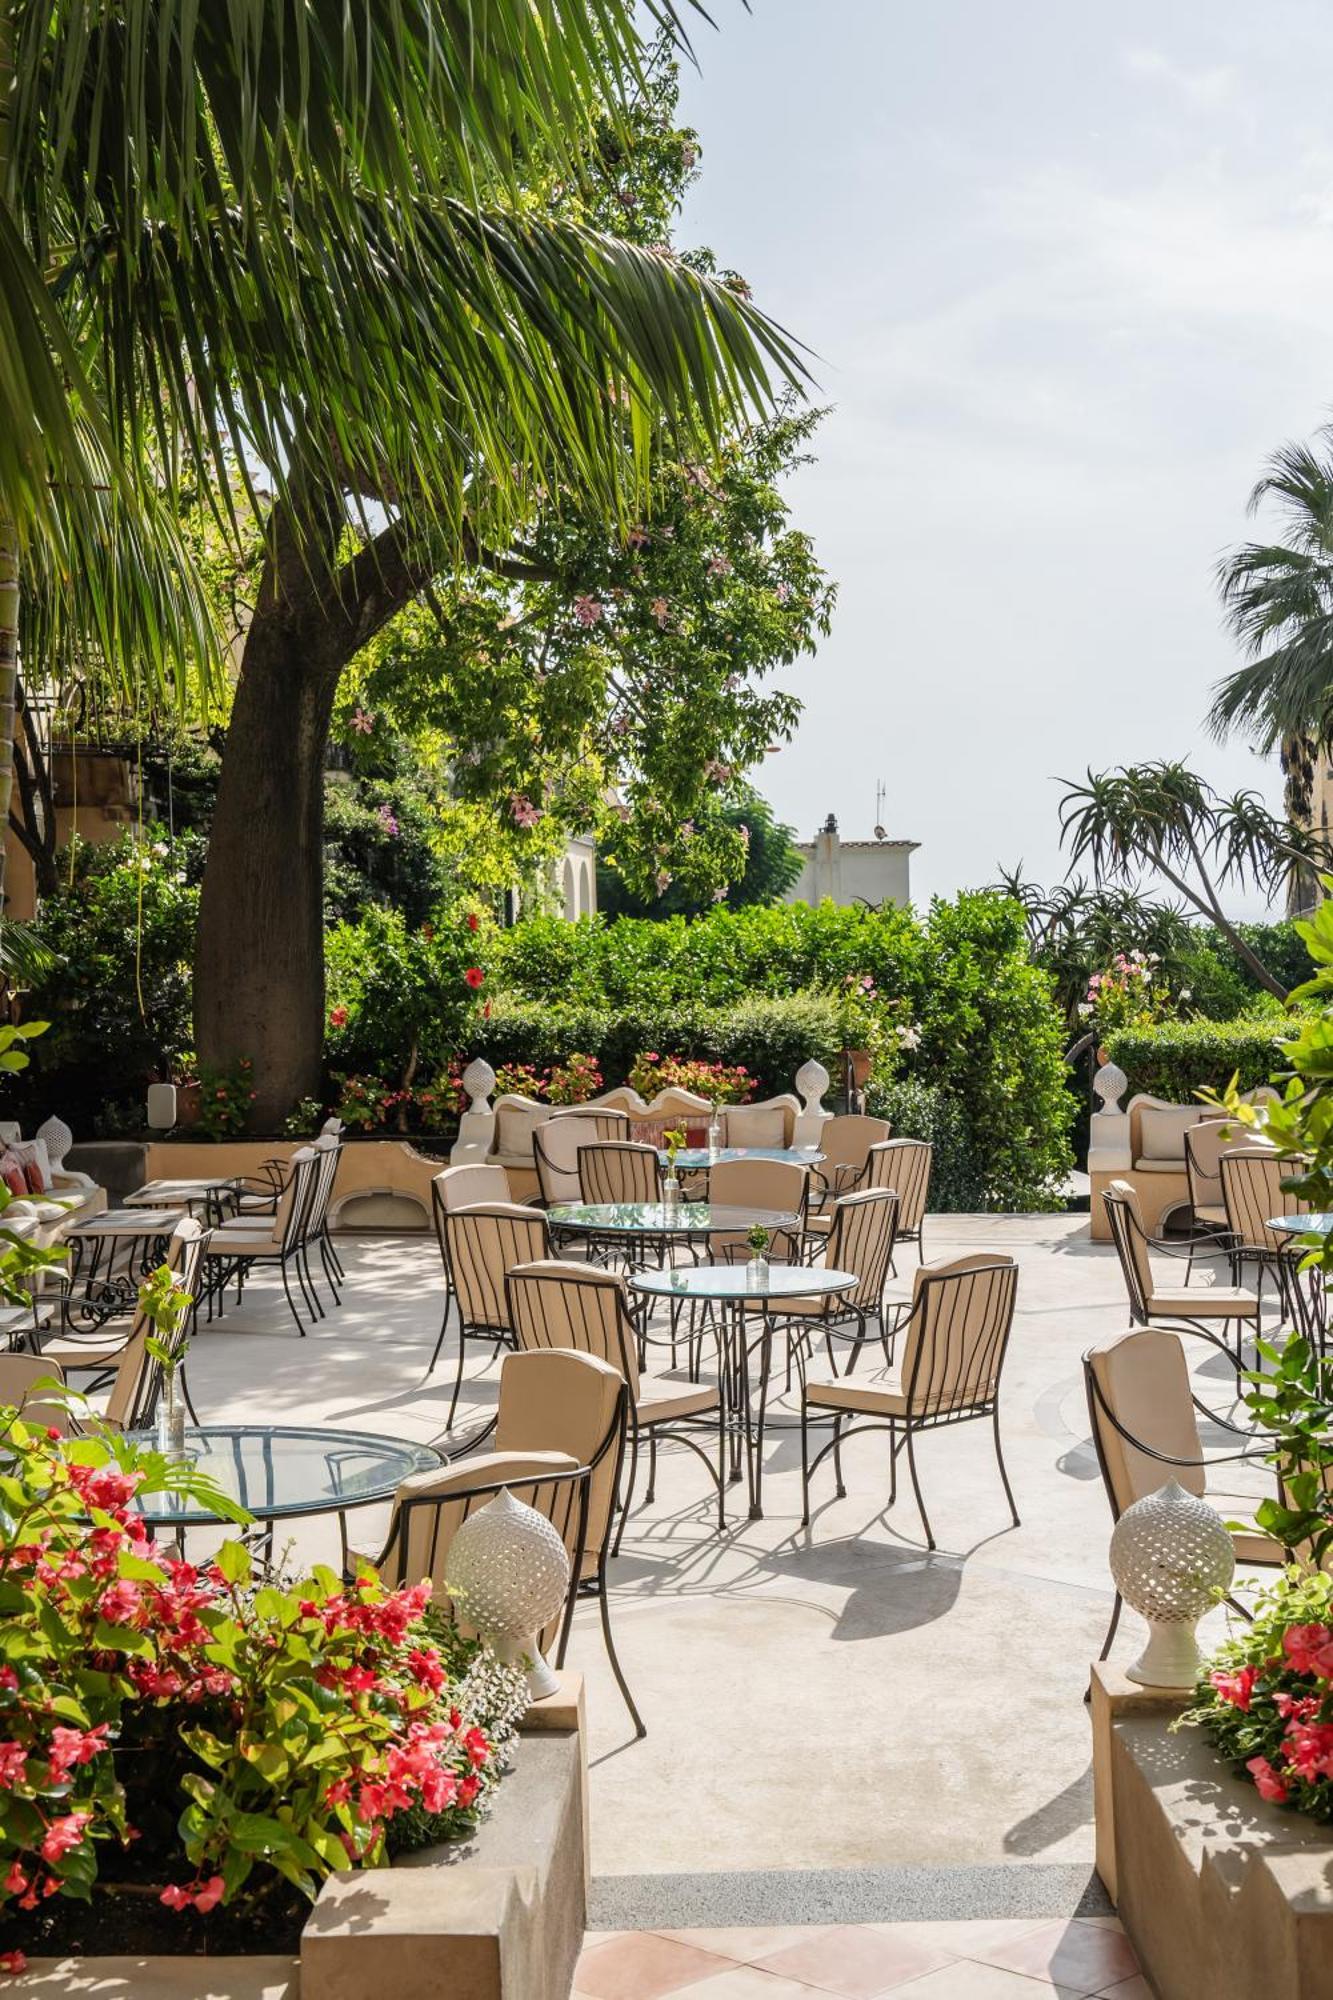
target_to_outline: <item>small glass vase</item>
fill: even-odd
[[[723,1140],[723,1130],[720,1119],[714,1114],[708,1128],[708,1150],[710,1161],[715,1161],[722,1148]]]
[[[665,1208],[670,1211],[674,1211],[679,1207],[681,1196],[680,1181],[674,1173],[668,1173],[662,1183],[662,1201]]]
[[[746,1268],[746,1284],[749,1291],[762,1293],[767,1290],[770,1272],[770,1261],[765,1253],[753,1253]]]
[[[186,1409],[173,1369],[166,1369],[164,1373],[162,1390],[156,1414],[156,1447],[166,1457],[178,1459],[185,1456]]]

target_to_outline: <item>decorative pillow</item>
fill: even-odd
[[[27,1185],[23,1167],[7,1153],[0,1161],[0,1176],[12,1196],[19,1199],[24,1199],[29,1191]]]
[[[13,1159],[21,1168],[27,1180],[29,1166],[37,1168],[39,1179],[35,1184],[29,1182],[31,1192],[44,1193],[52,1186],[52,1171],[45,1143],[41,1140],[25,1141],[15,1141],[10,1144],[7,1157]]]
[[[24,1170],[24,1177],[28,1191],[39,1196],[46,1191],[39,1168],[35,1162],[30,1162]]]
[[[786,1145],[786,1121],[783,1107],[728,1107],[724,1113],[726,1142],[729,1146],[746,1147],[781,1148]]]
[[[1190,1124],[1198,1122],[1198,1114],[1194,1107],[1183,1106],[1168,1108],[1143,1107],[1139,1114],[1140,1152],[1143,1157],[1152,1160],[1179,1160],[1183,1172],[1184,1150],[1184,1133]]]
[[[536,1126],[550,1116],[549,1107],[537,1104],[501,1103],[496,1110],[496,1152],[503,1158],[516,1157],[525,1161],[531,1158],[533,1135]]]

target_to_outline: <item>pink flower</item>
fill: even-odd
[[[345,1006],[339,1005],[330,1010],[329,1019],[330,1026],[336,1029],[341,1028],[346,1025],[348,1018],[348,1011]]]
[[[1307,1781],[1333,1776],[1333,1724],[1291,1721],[1287,1727],[1283,1748],[1288,1765]]]
[[[665,629],[669,619],[670,611],[668,600],[660,595],[652,598],[649,609],[660,629]]]
[[[99,1603],[99,1610],[109,1624],[120,1625],[128,1623],[141,1608],[142,1596],[137,1586],[132,1582],[120,1580],[104,1593]]]
[[[352,727],[358,734],[369,735],[373,731],[375,720],[373,713],[367,712],[358,705],[355,710],[352,720]]]
[[[573,607],[574,615],[578,623],[587,629],[595,625],[603,618],[603,606],[599,600],[590,595],[581,595],[574,599]]]
[[[1325,1625],[1315,1622],[1304,1625],[1289,1627],[1283,1635],[1283,1645],[1292,1671],[1315,1675],[1323,1680],[1333,1678],[1333,1632]]]
[[[707,573],[710,578],[722,577],[730,574],[732,570],[732,564],[725,556],[717,555],[712,558],[708,565]]]
[[[511,816],[517,826],[524,828],[536,827],[542,817],[541,811],[533,805],[529,797],[522,793],[514,793],[511,797],[510,806]]]
[[[191,1906],[193,1898],[189,1890],[180,1885],[169,1884],[162,1891],[158,1900],[167,1907],[178,1911]]]
[[[1258,1677],[1258,1669],[1252,1665],[1246,1665],[1237,1674],[1215,1671],[1209,1675],[1211,1684],[1222,1701],[1243,1711],[1249,1711],[1254,1685]]]
[[[376,809],[377,817],[382,828],[388,837],[397,838],[400,831],[399,823],[390,805],[386,802],[381,802]]]
[[[665,870],[659,870],[654,878],[656,887],[659,895],[663,894],[670,885],[672,878],[669,872]]]
[[[729,885],[722,885],[713,890],[712,895],[712,901],[715,903],[721,903],[725,900],[729,892]]]
[[[1262,1798],[1274,1803],[1284,1803],[1289,1796],[1288,1789],[1271,1763],[1261,1754],[1247,1761],[1246,1768],[1253,1776],[1256,1788]]]
[[[73,1463],[69,1468],[70,1484],[89,1506],[105,1511],[126,1505],[145,1476],[141,1471],[124,1473],[113,1467],[92,1467]]]
[[[196,1909],[202,1914],[207,1914],[221,1901],[224,1891],[224,1878],[219,1874],[215,1874],[197,1890],[194,1900]]]
[[[6,1894],[21,1895],[29,1886],[29,1878],[17,1860],[14,1860],[4,1878],[3,1885]]]
[[[789,601],[791,594],[790,586],[784,581],[780,581],[775,588],[775,596],[778,602],[784,605]]]
[[[4,1665],[0,1670],[0,1691],[7,1692],[13,1692],[17,1691],[19,1684],[17,1672],[11,1665]]]
[[[73,1767],[87,1764],[107,1747],[109,1724],[103,1723],[86,1732],[79,1729],[59,1726],[53,1729],[51,1743],[48,1754],[50,1782],[59,1782]]]
[[[0,1742],[0,1790],[11,1790],[26,1780],[26,1748],[19,1742]]]
[[[55,1863],[66,1853],[79,1846],[92,1817],[91,1813],[76,1811],[58,1818],[51,1822],[41,1843],[40,1852],[43,1859],[50,1863]]]

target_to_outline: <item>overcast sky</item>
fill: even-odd
[[[1212,572],[1217,557],[1246,532],[1245,499],[1270,449],[1311,433],[1333,409],[1333,10],[1312,0],[1123,0],[1114,8],[1073,7],[1060,0],[772,0],[713,0],[718,30],[696,33],[701,73],[684,75],[684,115],[702,134],[705,167],[678,234],[747,273],[759,303],[817,351],[822,398],[832,405],[813,465],[792,482],[793,511],[841,588],[832,638],[786,678],[807,704],[798,738],[758,775],[778,809],[807,838],[831,809],[848,837],[868,837],[882,777],[888,833],[922,842],[912,868],[916,897],[986,882],[1001,861],[1048,881],[1060,876],[1056,778],[1132,759],[1187,756],[1220,786],[1257,785],[1276,801],[1277,777],[1240,743],[1219,749],[1201,728],[1211,683],[1236,657],[1219,617]]]

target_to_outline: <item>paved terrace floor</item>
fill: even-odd
[[[1111,1250],[1090,1243],[1084,1216],[932,1218],[926,1240],[931,1257],[981,1248],[1011,1253],[1020,1263],[1017,1317],[1003,1384],[1002,1430],[1022,1527],[1010,1526],[985,1422],[938,1432],[920,1442],[919,1461],[939,1547],[927,1553],[906,1479],[889,1511],[886,1439],[869,1436],[844,1448],[847,1498],[835,1500],[830,1466],[819,1477],[812,1527],[801,1528],[798,1437],[778,1433],[766,1447],[765,1520],[749,1522],[735,1487],[726,1535],[718,1536],[704,1469],[684,1450],[663,1451],[655,1506],[634,1512],[613,1575],[617,1643],[650,1732],[636,1743],[601,1650],[595,1607],[579,1608],[570,1659],[589,1679],[595,1920],[601,1928],[645,1930],[900,1919],[923,1923],[978,1916],[1024,1922],[1106,1908],[1086,1900],[1093,1846],[1089,1727],[1082,1695],[1109,1616],[1108,1513],[1090,1442],[1080,1367],[1082,1349],[1128,1325],[1120,1274]],[[365,1236],[341,1239],[349,1280],[342,1307],[298,1340],[273,1282],[255,1279],[240,1309],[202,1332],[189,1361],[193,1396],[204,1420],[319,1421],[427,1440],[439,1437],[447,1410],[453,1343],[427,1375],[443,1297],[433,1238]],[[494,1378],[474,1346],[459,1430],[493,1406]],[[293,1546],[301,1557],[335,1559],[332,1524],[304,1525]],[[1127,1615],[1115,1657],[1137,1651],[1143,1629]],[[381,1527],[384,1511],[357,1520],[356,1541]],[[903,1293],[916,1263],[911,1248],[899,1257]]]

